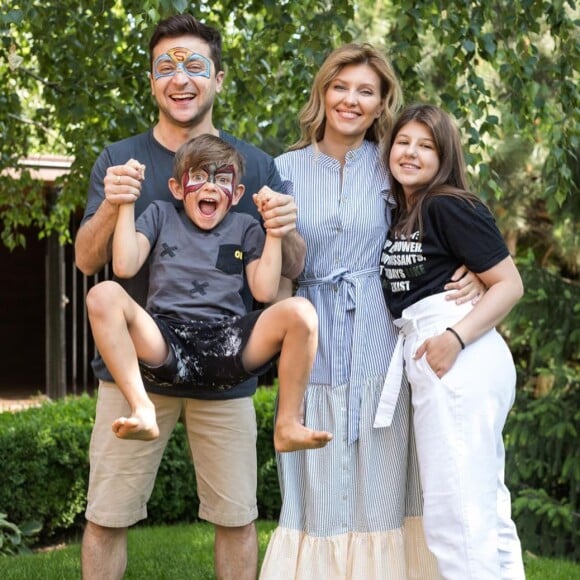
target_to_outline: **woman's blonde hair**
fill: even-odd
[[[350,43],[342,46],[332,51],[325,60],[315,77],[309,100],[300,112],[299,119],[301,134],[300,139],[290,147],[290,150],[300,149],[323,139],[326,123],[324,99],[326,92],[332,81],[345,66],[365,64],[372,68],[380,79],[380,94],[382,106],[381,114],[368,129],[365,135],[365,139],[375,142],[382,146],[392,127],[394,117],[402,104],[402,91],[392,65],[385,55],[368,43]]]

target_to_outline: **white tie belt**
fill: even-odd
[[[465,317],[473,307],[470,302],[458,305],[454,301],[444,299],[448,292],[443,292],[425,298],[403,310],[401,317],[393,322],[399,329],[399,334],[393,355],[389,365],[375,417],[374,428],[387,427],[391,425],[401,387],[404,370],[404,350],[405,340],[419,331],[429,336],[442,332],[446,326],[450,326]]]

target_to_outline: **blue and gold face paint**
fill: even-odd
[[[191,78],[200,76],[206,78],[210,78],[211,64],[208,58],[183,47],[175,47],[157,57],[153,64],[153,75],[156,80],[160,78],[174,76],[179,69],[186,75]]]
[[[228,200],[228,210],[232,203],[233,193],[235,186],[235,180],[236,174],[234,165],[230,164],[218,166],[214,162],[197,168],[191,168],[182,175],[182,183],[185,200],[189,194],[198,191],[208,183],[212,183],[218,187],[226,196]]]

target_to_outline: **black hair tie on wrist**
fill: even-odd
[[[465,348],[465,344],[460,336],[453,328],[449,327],[448,326],[445,330],[450,332],[456,337],[460,344],[462,350],[466,349]]]

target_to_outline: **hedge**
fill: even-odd
[[[39,407],[16,412],[0,412],[0,512],[6,514],[6,520],[23,529],[36,521],[41,524],[41,530],[36,536],[34,544],[43,545],[63,536],[72,536],[80,531],[83,525],[89,471],[88,452],[91,431],[93,426],[96,398],[86,395],[46,403]],[[196,491],[196,484],[183,424],[178,423],[167,445],[148,507],[148,524],[196,521],[199,504]],[[281,506],[272,439],[276,388],[260,387],[254,397],[259,428],[258,439],[258,499],[260,518],[276,518]]]
[[[0,512],[3,525],[0,530],[0,554],[8,552],[1,547],[23,541],[33,547],[72,537],[83,529],[89,468],[88,450],[95,409],[95,398],[85,395],[46,403],[41,406],[14,413],[0,413]],[[580,418],[580,391],[574,387],[560,390],[555,389],[543,396],[532,396],[526,388],[520,392],[507,424],[505,435],[507,453],[506,470],[507,482],[512,494],[514,516],[524,549],[544,556],[580,558],[580,527],[578,523],[578,502],[580,482],[580,447],[578,443],[578,422]],[[198,508],[195,477],[182,423],[178,423],[170,439],[160,467],[144,524],[153,524],[196,521]],[[277,519],[281,503],[272,439],[276,388],[260,387],[254,396],[258,428],[258,508],[261,519]],[[40,532],[32,539],[26,534],[8,537],[14,524],[21,531],[35,529],[40,523]]]

